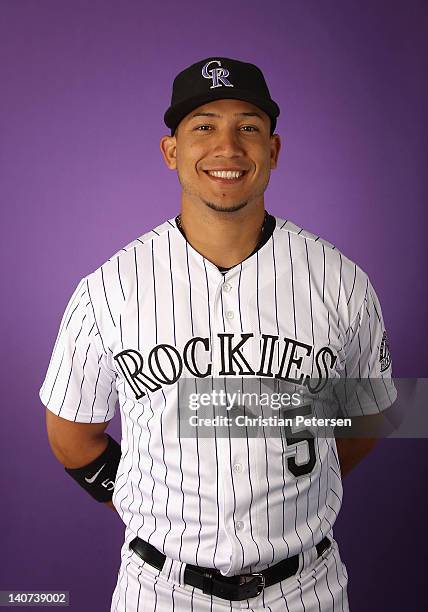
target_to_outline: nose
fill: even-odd
[[[236,128],[230,127],[217,131],[215,142],[214,153],[215,157],[225,157],[229,158],[240,157],[245,154],[242,144],[239,139],[239,135],[237,132]]]

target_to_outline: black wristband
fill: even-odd
[[[65,471],[75,480],[93,497],[100,502],[106,502],[111,500],[113,493],[116,476],[121,455],[121,449],[120,444],[113,439],[109,434],[106,434],[108,438],[108,445],[101,455],[100,455],[90,463],[80,468],[65,468]]]

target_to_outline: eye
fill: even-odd
[[[250,125],[245,125],[240,128],[244,130],[245,131],[252,132],[259,131],[257,127]]]
[[[194,128],[196,132],[197,131],[207,131],[213,126],[211,126],[207,124],[202,124],[204,125],[199,125]],[[206,128],[208,129],[205,129]]]

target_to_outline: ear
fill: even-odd
[[[160,142],[160,149],[165,162],[169,169],[176,169],[176,136],[163,136]]]
[[[270,139],[270,168],[273,169],[277,167],[278,158],[281,147],[281,142],[280,138],[278,134],[273,134]]]

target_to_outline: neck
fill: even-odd
[[[219,212],[206,208],[201,211],[200,207],[183,206],[180,216],[180,223],[187,240],[195,250],[217,266],[228,268],[238,264],[251,254],[260,240],[265,214],[263,203],[257,207],[249,209],[245,208],[234,212]]]

